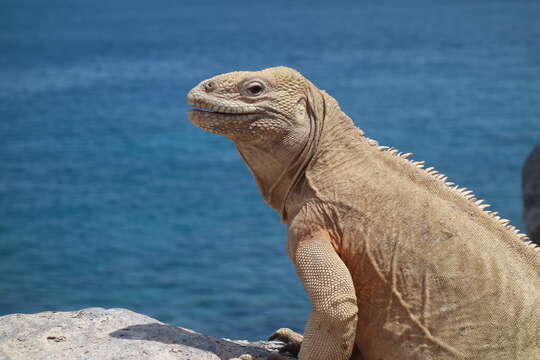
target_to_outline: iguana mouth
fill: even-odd
[[[188,115],[190,120],[200,127],[205,122],[212,123],[216,125],[219,123],[221,126],[232,127],[236,125],[246,124],[246,120],[250,122],[260,117],[260,113],[240,113],[224,112],[214,111],[203,109],[190,109]]]
[[[188,96],[187,102],[189,106],[197,108],[192,110],[203,112],[224,115],[254,114],[258,112],[256,107],[251,105],[246,104],[236,105],[227,104],[227,105],[217,103],[217,104],[206,101],[198,97],[192,96]]]
[[[217,116],[231,117],[235,117],[260,114],[255,112],[239,113],[227,111],[215,111],[202,108],[193,108],[195,109],[190,109],[190,114],[193,113],[201,113],[201,115],[211,114]]]

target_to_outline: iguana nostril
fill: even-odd
[[[215,85],[212,81],[208,81],[203,84],[203,87],[206,92],[211,92],[215,90]]]

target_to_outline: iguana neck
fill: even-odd
[[[275,146],[268,147],[264,144],[251,143],[245,144],[236,144],[238,150],[244,161],[252,173],[266,203],[271,207],[280,213],[282,223],[287,223],[286,205],[290,193],[303,179],[306,168],[316,153],[316,145],[318,141],[318,137],[315,130],[300,139],[296,137],[292,139],[290,137]]]
[[[285,151],[270,149],[264,144],[250,143],[236,143],[237,149],[246,164],[252,173],[266,203],[277,211],[279,211],[284,200],[288,188],[294,180],[294,169],[288,169],[292,167]]]
[[[306,186],[312,193],[317,194],[319,189],[315,187],[315,183],[335,182],[336,178],[343,180],[348,180],[345,178],[341,179],[342,175],[346,177],[351,168],[351,163],[361,172],[362,164],[361,159],[365,157],[370,150],[372,150],[374,141],[364,136],[363,131],[355,126],[353,122],[340,108],[336,100],[321,90],[321,100],[324,104],[324,112],[319,112],[319,117],[318,122],[322,127],[316,151],[305,171],[304,177],[315,181],[306,181]],[[290,205],[292,209],[293,204]]]

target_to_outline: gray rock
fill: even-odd
[[[0,317],[0,359],[19,360],[127,360],[189,360],[214,360],[239,358],[242,354],[251,354],[253,359],[264,359],[284,344],[277,342],[251,342],[214,338],[183,328],[165,324],[146,316],[124,309],[90,308],[71,312],[45,312],[34,314],[16,314]],[[241,358],[249,359],[249,355]]]
[[[540,144],[538,144],[528,157],[524,165],[522,173],[522,181],[524,205],[524,222],[530,238],[531,240],[540,245]]]

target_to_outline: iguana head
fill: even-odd
[[[247,142],[276,141],[282,140],[292,135],[298,136],[303,131],[308,130],[304,121],[306,105],[306,90],[308,81],[298,72],[286,67],[276,67],[260,71],[250,72],[245,71],[222,74],[203,81],[190,91],[187,97],[188,104],[199,109],[190,110],[189,119],[195,125],[204,130],[226,136],[236,142]]]
[[[266,202],[281,213],[282,219],[286,218],[286,205],[288,196],[292,190],[303,178],[306,170],[317,152],[325,124],[332,118],[341,113],[337,104],[330,96],[318,89],[298,72],[286,67],[277,67],[253,72],[232,72],[216,76],[201,82],[188,93],[187,100],[189,105],[198,108],[189,111],[189,118],[192,123],[202,129],[225,136],[233,140],[244,161],[252,172]],[[341,125],[333,128],[345,129]],[[350,119],[343,115],[351,125]],[[337,132],[329,131],[331,136]]]

